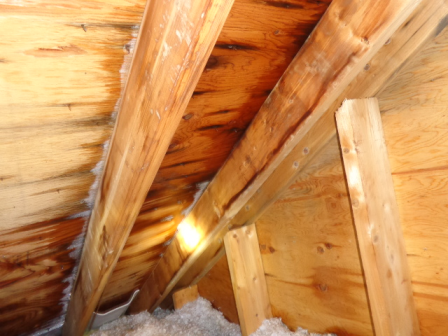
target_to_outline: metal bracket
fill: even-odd
[[[130,299],[126,303],[122,305],[112,309],[107,312],[103,313],[94,312],[90,321],[88,329],[97,329],[104,324],[108,323],[120,317],[125,313],[132,302],[139,292],[137,289],[132,295]]]

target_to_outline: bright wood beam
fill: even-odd
[[[334,114],[345,98],[355,98],[375,96],[392,80],[394,74],[424,45],[431,40],[444,29],[447,23],[445,18],[448,13],[447,7],[444,0],[435,1],[431,0],[424,0],[412,16],[412,20],[402,25],[392,36],[390,40],[371,60],[365,70],[361,72],[325,113],[321,118],[283,161],[261,187],[231,221],[228,226],[223,228],[215,237],[201,254],[190,263],[186,263],[180,272],[182,276],[175,286],[174,290],[197,283],[216,263],[224,253],[224,248],[221,239],[226,233],[229,227],[237,227],[253,222],[259,218],[268,207],[276,201],[305,168],[309,163],[335,136]]]
[[[231,8],[234,0],[177,0],[171,1],[149,0],[146,7],[130,72],[108,156],[102,181],[90,219],[78,273],[71,297],[63,331],[64,335],[71,336],[82,335],[99,300],[110,275],[113,270],[175,131]]]
[[[272,318],[272,314],[261,256],[255,224],[252,224],[245,227],[235,229],[227,233],[224,238],[225,247],[232,283],[240,324],[242,336],[247,336],[252,334],[260,327],[264,320]]]
[[[378,103],[377,98],[346,100],[336,114],[337,127],[354,220],[367,288],[375,332],[379,336],[408,335],[420,335],[419,324],[414,304],[411,279],[397,204]]]
[[[410,0],[352,1],[334,0],[319,23],[274,89],[236,147],[184,222],[200,233],[203,237],[196,248],[185,247],[181,233],[176,235],[160,262],[144,284],[139,295],[130,307],[130,313],[156,308],[170,292],[189,268],[202,253],[230,223],[283,160],[299,142],[303,140],[312,127],[322,116],[401,24],[408,18],[419,2]],[[289,168],[297,168],[295,164]]]

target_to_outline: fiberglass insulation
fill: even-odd
[[[222,313],[212,308],[211,303],[205,299],[200,298],[195,301],[174,312],[158,309],[152,315],[146,312],[131,316],[125,316],[117,320],[103,326],[97,331],[91,334],[91,336],[184,336],[242,336],[238,325],[229,322],[223,317]],[[298,330],[294,334],[277,318],[264,321],[263,325],[251,336],[317,336],[318,334],[309,333],[305,330]]]

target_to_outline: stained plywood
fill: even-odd
[[[33,331],[59,323],[68,299],[67,291],[82,240],[82,233],[91,200],[89,191],[95,180],[104,151],[104,144],[110,137],[114,122],[114,113],[126,75],[125,59],[130,59],[133,40],[137,33],[145,1],[73,1],[69,3],[58,1],[7,1],[0,4],[0,20],[2,27],[7,27],[0,43],[0,237],[0,333],[12,335]]]
[[[0,140],[0,151],[2,155],[0,166],[2,187],[0,191],[0,229],[6,229],[79,213],[88,209],[85,199],[94,178],[93,170],[103,154],[103,144],[110,136],[113,125],[112,115],[121,91],[121,79],[120,71],[127,53],[123,46],[132,40],[137,29],[130,27],[94,27],[85,32],[82,28],[52,21],[52,17],[31,18],[30,17],[2,17],[2,24],[11,28],[11,32],[1,45],[3,61],[0,88],[2,114],[0,120],[1,133]],[[39,34],[44,36],[41,41]]]
[[[142,215],[165,207],[180,206],[179,210],[170,213],[178,224],[183,217],[182,211],[188,208],[194,195],[198,192],[197,184],[211,179],[222,164],[245,129],[327,7],[329,2],[310,3],[302,0],[296,0],[289,3],[260,2],[248,0],[236,0],[234,5],[188,107],[176,133],[142,210]],[[129,256],[126,260],[120,259],[103,296],[102,309],[113,306],[132,294],[133,290],[140,287],[145,276],[152,271],[153,263],[148,263],[145,271],[139,259],[140,255],[154,248],[150,240],[142,239],[137,244],[139,234],[152,224],[151,222],[135,226],[130,238],[134,243],[134,257]],[[126,273],[131,271],[136,277],[130,278],[123,275],[123,262],[126,262]],[[125,254],[128,247],[124,247]]]
[[[338,144],[334,138],[324,150],[274,205],[270,207],[257,223],[257,227],[273,314],[280,317],[292,329],[301,326],[317,332],[334,332],[340,335],[373,335],[372,327],[363,275],[357,248],[348,195]],[[445,335],[448,331],[446,322],[448,307],[448,273],[446,262],[448,256],[446,218],[448,214],[447,188],[448,180],[448,160],[446,154],[448,150],[448,68],[446,61],[448,54],[448,34],[444,32],[401,71],[388,87],[378,96],[386,141],[411,274],[414,299],[422,335]],[[217,278],[226,276],[221,266],[209,271]],[[228,284],[219,289],[220,293],[229,291]]]
[[[71,277],[75,264],[76,248],[71,244],[81,231],[84,224],[84,218],[77,218],[69,220],[62,219],[33,224],[17,229],[3,230],[0,236],[0,330],[3,335],[16,335],[40,329],[47,321],[63,322],[62,309],[68,302],[69,298],[66,291],[68,284],[65,280]]]
[[[93,198],[89,191],[95,180],[104,150],[103,145],[110,137],[114,120],[113,115],[125,78],[126,68],[122,68],[125,57],[129,57],[146,1],[79,1],[74,2],[32,1],[1,3],[1,19],[9,33],[0,41],[2,75],[0,81],[2,104],[0,151],[2,158],[0,162],[1,172],[0,210],[2,232],[5,236],[23,226],[25,231],[38,228],[39,236],[56,246],[42,258],[36,258],[36,263],[59,265],[57,255],[71,246],[80,249],[84,219],[79,219],[71,227],[67,216],[88,215],[89,205]],[[127,299],[127,293],[138,285],[145,274],[156,262],[183,216],[182,212],[193,202],[198,182],[210,179],[219,167],[328,5],[327,1],[312,3],[299,0],[288,3],[258,2],[242,0],[238,2],[210,59],[192,102],[169,149],[167,157],[143,208],[133,233],[116,269],[109,293],[116,303]],[[2,323],[2,332],[16,332],[43,327],[45,321],[60,316],[64,305],[57,305],[57,296],[61,299],[69,283],[62,281],[71,277],[71,269],[50,282],[57,285],[51,309],[45,309],[35,289],[51,285],[44,277],[15,297],[15,301],[3,300],[0,306],[10,317],[20,309],[13,303],[21,299],[22,312],[43,309],[42,314],[30,314],[19,324]],[[8,245],[0,245],[7,260],[18,258]],[[65,253],[73,268],[77,253]],[[8,292],[17,293],[15,281],[8,283]],[[58,229],[67,231],[67,241],[60,239]],[[9,261],[1,264],[2,270],[12,267]],[[32,260],[35,250],[29,249],[28,259]],[[46,225],[56,220],[61,224]]]

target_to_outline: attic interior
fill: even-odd
[[[0,42],[0,335],[82,335],[92,327],[93,317],[128,303],[122,312],[130,315],[174,306],[200,296],[210,301],[229,321],[239,325],[243,336],[252,334],[267,318],[278,317],[293,332],[300,326],[314,333],[365,336],[401,335],[448,336],[448,64],[448,1],[442,0],[52,0],[1,0],[0,21],[4,33]]]

